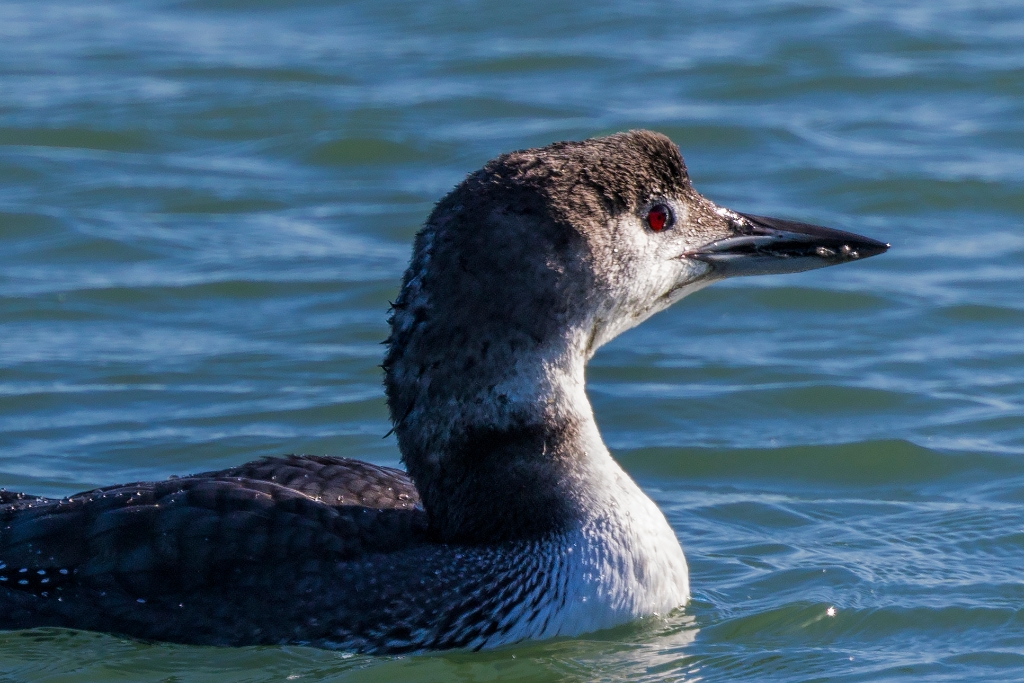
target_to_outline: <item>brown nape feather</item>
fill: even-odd
[[[663,135],[649,131],[640,130],[577,142],[559,142],[545,148],[523,150],[503,155],[490,162],[470,179],[483,175],[493,179],[500,179],[530,188],[545,195],[551,208],[564,215],[597,208],[600,214],[588,210],[588,215],[615,215],[641,205],[654,197],[676,194],[689,188],[689,181],[684,162],[676,145]],[[593,200],[600,201],[601,207],[586,206]]]

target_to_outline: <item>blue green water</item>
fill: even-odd
[[[0,681],[467,681],[484,680],[1019,681],[1024,679],[1024,8],[1021,2],[775,0],[673,3],[379,1],[66,2],[0,2],[0,487],[57,495],[115,482],[227,467],[264,454],[324,453],[397,463],[380,386],[380,339],[414,233],[436,200],[468,173],[503,151],[639,127],[661,130],[680,145],[698,189],[725,206],[861,232],[893,244],[890,253],[861,263],[797,275],[735,280],[700,292],[603,348],[589,370],[589,390],[604,436],[618,458],[664,510],[690,558],[694,600],[683,612],[605,633],[484,653],[375,658],[296,648],[213,649],[139,643],[104,635],[58,631],[0,633]]]

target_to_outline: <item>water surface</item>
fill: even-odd
[[[704,290],[605,347],[590,366],[588,388],[605,438],[621,462],[666,512],[690,559],[695,600],[679,613],[604,633],[486,653],[374,658],[291,647],[219,649],[138,643],[104,635],[61,631],[0,633],[0,680],[9,681],[841,680],[1024,680],[1024,157],[1024,7],[1021,3],[764,1],[665,3],[520,2],[11,2],[0,3],[0,486],[54,496],[105,484],[224,467],[266,454],[326,453],[396,464],[378,370],[388,301],[395,296],[413,235],[435,201],[468,173],[503,151],[641,127],[663,131],[680,145],[698,189],[725,206],[858,231],[893,243],[891,253],[865,262],[787,277],[745,278]]]

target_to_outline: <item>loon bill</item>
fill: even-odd
[[[13,629],[51,626],[104,631],[145,639],[212,645],[295,643],[376,653],[448,648],[487,648],[529,639],[576,635],[671,611],[689,599],[688,570],[680,544],[659,509],[614,461],[601,439],[584,387],[584,366],[600,345],[703,286],[730,276],[798,272],[884,253],[889,245],[850,233],[722,209],[693,190],[677,146],[659,133],[634,131],[577,142],[562,142],[500,156],[469,176],[438,203],[415,240],[411,261],[392,311],[384,366],[387,401],[406,472],[342,458],[287,456],[165,481],[117,485],[55,500],[0,490],[0,628]]]

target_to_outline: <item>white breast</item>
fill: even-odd
[[[590,459],[599,469],[600,485],[590,490],[594,514],[577,529],[542,544],[533,550],[544,557],[540,564],[551,578],[535,589],[545,592],[538,610],[529,609],[532,595],[521,600],[521,607],[510,611],[502,621],[509,629],[476,646],[491,647],[531,639],[578,635],[628,623],[642,617],[664,614],[684,605],[690,597],[687,565],[681,546],[663,514],[601,446],[604,456]]]

